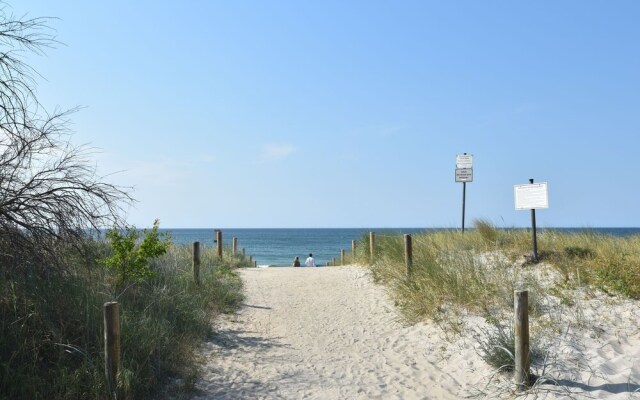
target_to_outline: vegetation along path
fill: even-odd
[[[439,357],[435,349],[430,349],[428,337],[435,336],[435,328],[423,325],[403,326],[398,322],[394,309],[382,287],[374,284],[367,269],[355,266],[323,268],[268,268],[244,269],[240,271],[245,284],[246,302],[238,314],[224,317],[216,322],[216,334],[201,351],[205,361],[204,377],[197,385],[199,390],[194,399],[366,399],[374,398],[397,399],[454,398],[461,383],[438,367]]]

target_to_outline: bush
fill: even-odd
[[[123,230],[115,228],[106,233],[106,237],[109,239],[113,254],[109,257],[98,260],[104,265],[118,274],[118,285],[121,286],[126,284],[129,279],[135,282],[141,282],[143,278],[154,276],[149,263],[149,260],[165,254],[170,244],[168,237],[164,235],[158,234],[159,222],[156,218],[151,231],[144,230],[142,233],[134,227],[127,227]]]
[[[588,258],[590,259],[595,257],[595,253],[589,248],[578,246],[568,246],[564,248],[564,255],[571,258],[587,259]]]

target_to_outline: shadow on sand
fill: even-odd
[[[243,303],[244,304],[240,304],[244,307],[246,307],[258,309],[270,310],[272,309],[271,307],[261,306],[247,304]]]
[[[550,379],[547,379],[542,382],[539,382],[540,385],[550,385],[568,388],[579,389],[585,392],[590,392],[601,391],[613,394],[630,393],[640,393],[640,385],[628,382],[622,383],[609,383],[596,386],[593,386],[586,384],[565,379],[554,380]]]
[[[277,342],[282,338],[276,337],[267,339],[253,334],[256,333],[243,330],[228,329],[230,330],[222,330],[212,333],[207,339],[207,341],[225,349],[246,349],[247,351],[250,349],[265,349],[281,347],[288,347]]]
[[[237,370],[232,371],[230,376],[228,371],[214,362],[205,367],[209,372],[208,376],[193,391],[192,400],[223,400],[253,398],[285,399],[279,393],[279,386],[291,384],[302,379],[301,372],[288,372],[276,374],[265,381],[253,376],[245,371]],[[285,348],[290,346],[279,343],[281,337],[267,338],[261,337],[254,332],[238,329],[227,329],[215,332],[208,337],[208,342],[222,348],[222,353],[251,353],[276,348]],[[267,308],[257,306],[243,305],[248,307]]]

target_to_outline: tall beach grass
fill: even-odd
[[[550,230],[538,232],[539,263],[533,263],[531,255],[531,232],[524,230],[498,229],[488,221],[477,220],[473,228],[464,232],[453,230],[412,235],[413,261],[412,275],[408,277],[405,265],[403,236],[399,235],[376,236],[375,257],[372,261],[369,254],[369,236],[361,238],[349,261],[369,266],[374,279],[388,287],[390,295],[407,321],[433,320],[439,323],[448,335],[467,334],[461,316],[471,314],[483,317],[487,327],[483,332],[475,332],[484,359],[497,368],[509,367],[509,358],[513,357],[513,335],[512,328],[514,290],[529,289],[529,313],[538,323],[531,328],[538,331],[532,337],[532,356],[535,361],[543,362],[545,344],[560,330],[562,321],[554,314],[556,306],[567,307],[579,315],[580,309],[576,299],[589,293],[602,292],[612,296],[640,299],[640,237],[614,237],[592,233],[566,233]]]
[[[196,380],[199,372],[194,361],[194,350],[211,331],[210,320],[216,313],[230,312],[242,302],[242,283],[234,269],[249,264],[242,256],[231,257],[226,248],[224,259],[218,259],[214,249],[202,249],[201,284],[195,286],[192,270],[191,246],[172,246],[165,255],[153,261],[154,276],[121,292],[116,292],[113,276],[94,261],[109,254],[109,247],[100,242],[89,242],[90,255],[81,256],[69,251],[65,270],[50,270],[45,275],[26,268],[18,271],[3,269],[0,278],[0,399],[106,399],[103,346],[103,303],[116,299],[120,304],[121,334],[121,366],[118,386],[118,398],[125,399],[155,398],[159,393],[168,391],[175,398],[188,391]]]

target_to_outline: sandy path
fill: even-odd
[[[240,271],[246,286],[246,304],[237,315],[223,318],[217,322],[218,335],[202,349],[205,360],[205,375],[197,385],[199,392],[195,399],[453,399],[462,385],[455,378],[438,367],[438,352],[427,339],[435,335],[435,328],[423,325],[408,327],[400,325],[383,288],[372,283],[369,274],[364,268],[352,267],[244,269]]]
[[[478,356],[476,333],[487,327],[483,318],[467,315],[456,321],[464,335],[443,337],[446,333],[430,321],[405,327],[398,322],[395,309],[381,286],[373,284],[366,268],[348,266],[324,268],[261,268],[240,270],[247,297],[245,304],[237,315],[221,317],[215,321],[217,335],[200,350],[205,375],[196,385],[198,392],[192,400],[233,399],[405,399],[513,398],[513,383],[508,375],[499,374]],[[533,372],[545,378],[521,398],[546,400],[565,399],[640,399],[640,302],[575,291],[575,305],[552,308],[546,317],[562,322],[562,332],[554,334],[544,348],[549,352],[544,365],[535,366]],[[545,324],[534,322],[531,326],[539,328]]]

